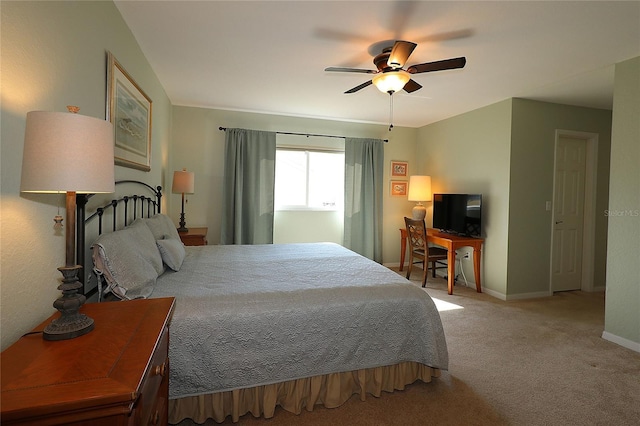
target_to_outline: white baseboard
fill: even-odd
[[[491,296],[499,299],[505,301],[507,300],[507,298],[505,294],[489,289],[485,288],[482,288],[482,292],[487,294]]]
[[[604,331],[601,337],[606,340],[619,345],[636,352],[640,353],[640,343],[629,340],[613,334],[608,332]]]
[[[548,297],[553,296],[553,292],[549,291],[544,291],[540,292],[524,293],[508,295],[507,296],[506,300],[515,300],[530,299]]]
[[[514,300],[531,299],[537,298],[548,297],[553,295],[553,293],[548,291],[529,293],[516,294],[512,295],[506,295],[502,293],[489,289],[483,287],[482,292],[494,297],[504,301]]]

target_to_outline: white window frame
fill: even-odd
[[[296,146],[290,146],[277,146],[276,151],[292,151],[305,152],[306,156],[306,177],[305,200],[305,205],[274,205],[275,211],[339,211],[344,209],[342,204],[324,207],[314,206],[309,206],[309,194],[310,186],[309,171],[310,153],[319,153],[344,154],[344,150],[340,149],[302,147]]]

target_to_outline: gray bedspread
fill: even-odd
[[[414,361],[440,369],[448,369],[448,355],[441,321],[433,301],[424,291],[387,268],[334,243],[187,247],[187,255],[179,272],[167,271],[158,279],[151,297],[176,296],[176,306],[170,333],[170,399],[262,385],[318,375],[396,364],[403,361]]]

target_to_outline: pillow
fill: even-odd
[[[183,243],[179,240],[167,238],[156,241],[161,257],[165,264],[174,271],[179,271],[180,268],[184,260],[186,253]]]
[[[158,214],[144,220],[146,224],[149,228],[154,236],[155,240],[172,239],[180,241],[180,237],[178,233],[177,229],[174,224],[169,217],[163,214]]]
[[[125,229],[111,233],[101,234],[92,246],[94,265],[97,274],[104,275],[108,285],[108,289],[122,299],[146,298],[150,295],[157,278],[164,270],[163,262],[152,233],[142,220],[138,219]]]

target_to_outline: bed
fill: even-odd
[[[428,382],[448,368],[448,355],[440,317],[431,298],[421,289],[394,272],[339,245],[330,243],[184,247],[181,243],[174,224],[167,216],[148,209],[146,214],[129,221],[124,229],[102,234],[92,242],[93,268],[99,279],[99,293],[126,299],[145,297],[176,297],[176,307],[172,322],[169,354],[171,359],[169,419],[172,424],[189,418],[200,424],[210,418],[222,423],[229,415],[234,422],[247,413],[268,418],[273,416],[277,406],[298,414],[304,409],[311,410],[317,403],[333,409],[357,393],[363,401],[367,393],[375,396],[400,389],[417,380]]]

